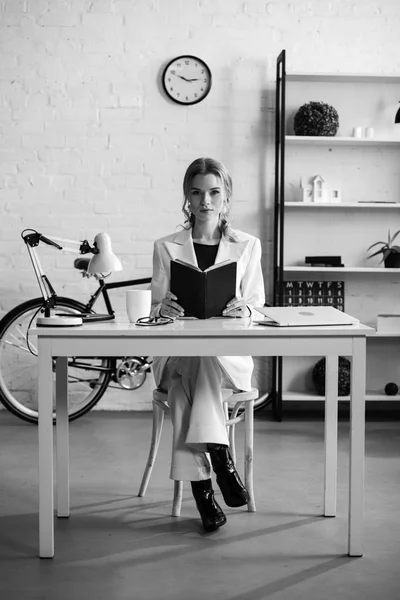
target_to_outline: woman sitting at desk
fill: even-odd
[[[250,497],[237,472],[230,453],[221,393],[221,388],[247,391],[251,389],[251,378],[254,364],[251,357],[154,357],[153,368],[156,384],[168,393],[173,429],[172,459],[170,477],[174,480],[191,480],[192,490],[205,530],[214,531],[226,523],[226,517],[215,499],[211,481],[211,464],[226,504],[232,508],[246,505]],[[210,158],[198,158],[187,168],[183,183],[184,201],[182,209],[185,219],[183,230],[157,240],[154,245],[152,285],[152,316],[177,318],[185,315],[177,297],[170,290],[170,261],[178,259],[204,270],[210,266],[230,259],[237,262],[236,297],[227,303],[222,315],[234,318],[251,318],[253,306],[264,306],[264,285],[261,266],[261,245],[259,239],[230,227],[228,219],[232,193],[232,180],[224,165]]]

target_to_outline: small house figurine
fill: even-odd
[[[306,187],[304,187],[304,184],[303,177],[301,177],[300,185],[300,189],[301,195],[300,197],[302,202],[307,203],[313,202],[312,188]]]
[[[341,203],[341,193],[339,189],[331,189],[327,187],[325,179],[321,175],[317,175],[312,180],[311,186],[305,187],[303,177],[301,177],[300,186],[300,201],[307,203],[313,202],[316,203]]]
[[[329,202],[334,203],[340,203],[341,201],[341,195],[340,190],[336,189],[330,189],[328,190],[329,194]]]
[[[330,200],[328,192],[326,188],[326,183],[324,179],[321,175],[317,175],[312,182],[312,194],[313,202],[329,202]]]

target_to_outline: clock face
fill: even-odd
[[[204,61],[194,56],[189,55],[185,55],[173,59],[165,68],[162,79],[164,88],[168,96],[174,101],[180,104],[188,105],[195,104],[203,100],[208,94],[211,88],[212,76],[209,68]]]

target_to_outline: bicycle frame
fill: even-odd
[[[109,296],[108,291],[112,289],[117,289],[130,286],[146,284],[151,282],[151,278],[145,278],[121,281],[109,283],[106,283],[103,278],[99,278],[98,276],[95,278],[99,280],[99,286],[95,292],[93,293],[85,307],[90,312],[101,294],[102,295],[106,306],[107,312],[110,315],[114,315],[114,313]]]
[[[45,312],[45,316],[49,316],[52,308],[56,305],[57,299],[57,294],[49,278],[43,269],[36,250],[40,242],[56,247],[57,249],[76,254],[87,254],[90,252],[96,253],[96,250],[90,246],[87,240],[80,242],[58,238],[51,239],[44,236],[35,230],[29,229],[22,232],[21,236],[25,243],[28,251],[43,300],[43,305]],[[105,275],[96,273],[92,274],[87,273],[86,269],[88,262],[84,268],[77,267],[82,273],[83,277],[93,277],[99,282],[99,286],[90,297],[88,302],[84,305],[85,309],[85,313],[94,313],[93,307],[102,294],[107,312],[107,319],[116,317],[115,315],[108,292],[109,290],[138,285],[146,284],[151,282],[151,278],[144,278],[121,281],[109,283],[105,282]],[[110,371],[108,367],[88,365],[83,362],[78,362],[73,358],[73,365],[84,370],[99,371]],[[146,371],[149,367],[148,357],[141,357],[142,367]],[[79,248],[74,248],[62,246],[57,242],[79,245]],[[112,360],[112,361],[115,370],[116,360]],[[24,235],[25,231],[31,232]],[[102,315],[97,315],[101,318]]]
[[[17,357],[15,362],[11,353],[11,362],[5,363],[7,369],[10,365],[9,374],[12,381],[14,362],[18,363],[18,352],[22,351],[22,357],[27,349],[32,355],[37,356],[35,345],[30,346],[29,333],[35,318],[44,311],[46,316],[50,316],[52,311],[66,310],[68,314],[82,315],[82,321],[113,320],[115,315],[109,294],[110,290],[138,285],[150,284],[151,277],[106,283],[105,279],[108,275],[88,272],[89,258],[75,259],[74,265],[84,277],[95,277],[99,284],[86,303],[68,297],[58,296],[48,276],[43,269],[38,256],[37,248],[41,242],[57,249],[79,254],[97,253],[96,240],[93,249],[86,240],[79,242],[57,238],[57,242],[32,229],[25,229],[21,234],[28,251],[41,294],[39,298],[28,300],[15,307],[0,320],[2,328],[0,342],[6,347],[16,348],[15,353]],[[145,380],[147,371],[151,369],[151,357],[112,357],[99,361],[98,357],[83,357],[75,356],[68,358],[68,373],[71,383],[87,384],[88,393],[84,389],[83,404],[80,399],[81,388],[77,388],[78,408],[71,411],[71,419],[78,418],[93,407],[103,395],[111,381],[117,383],[122,389],[129,390],[139,389]],[[29,407],[29,401],[25,406],[25,397],[18,398],[15,393],[19,394],[20,388],[9,387],[6,379],[5,385],[0,388],[0,400],[8,409],[19,417],[30,422],[36,423],[38,419],[37,411]],[[100,296],[104,299],[107,314],[94,313],[94,308]],[[33,363],[26,361],[26,372],[34,378],[36,371]],[[79,370],[93,372],[93,376],[85,379],[80,376]],[[266,393],[260,397],[259,407],[265,404]],[[71,249],[71,245],[78,246]],[[23,359],[20,364],[25,364]],[[26,388],[21,388],[24,393]]]

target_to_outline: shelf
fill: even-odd
[[[386,138],[362,138],[339,136],[308,136],[286,135],[285,138],[286,143],[290,144],[305,145],[327,145],[332,146],[336,145],[361,146],[400,146],[400,139]]]
[[[282,401],[325,401],[325,396],[318,395],[316,392],[299,392],[284,391],[282,394]],[[368,391],[365,397],[366,401],[400,401],[400,395],[389,396],[384,393],[377,391]],[[341,396],[337,399],[340,401],[348,401],[350,400],[349,396]]]
[[[378,338],[399,338],[400,336],[400,332],[381,332],[375,331],[375,335],[373,336],[375,339]],[[376,329],[376,325],[372,325],[370,326]]]
[[[308,208],[343,209],[352,208],[356,208],[363,209],[361,208],[384,209],[396,209],[400,208],[400,202],[387,203],[383,202],[345,202],[333,203],[311,202],[285,202],[285,208],[299,208],[303,209]]]
[[[386,273],[384,274],[395,273],[400,274],[400,268],[393,268],[377,267],[373,268],[363,267],[320,267],[298,266],[285,266],[283,269],[285,273],[296,272],[311,272],[348,273]]]
[[[366,74],[344,73],[314,73],[286,72],[286,81],[291,82],[332,82],[339,83],[337,82],[350,83],[387,83],[400,84],[400,76],[396,75],[380,74]]]
[[[280,173],[275,185],[274,268],[278,297],[286,300],[288,282],[302,281],[323,282],[344,280],[352,307],[347,307],[351,314],[373,321],[371,335],[367,341],[367,382],[366,401],[379,402],[381,406],[400,401],[400,389],[394,397],[386,395],[384,379],[395,381],[399,378],[400,332],[376,332],[377,314],[380,310],[396,312],[396,295],[400,282],[400,268],[385,268],[380,255],[368,261],[369,252],[362,248],[369,245],[364,239],[382,239],[389,228],[395,228],[399,216],[400,200],[398,196],[400,144],[400,126],[393,124],[400,99],[400,69],[391,73],[287,72],[286,50],[282,50],[277,59],[277,85],[279,109],[277,113],[275,151],[275,172]],[[283,357],[277,365],[275,392],[286,402],[325,402],[325,396],[317,394],[310,380],[310,361],[302,363],[294,357]],[[335,136],[294,135],[294,117],[299,107],[311,99],[332,103],[340,113],[340,128]],[[317,173],[325,174],[325,170],[331,176],[345,183],[351,194],[342,194],[342,202],[304,202],[299,180]],[[316,252],[316,245],[324,245],[326,255],[336,245],[341,242],[344,267],[314,266],[304,264],[305,257]],[[353,137],[354,125],[373,128],[374,137]],[[339,396],[338,403],[350,403],[350,396]],[[372,362],[377,355],[383,364]]]

